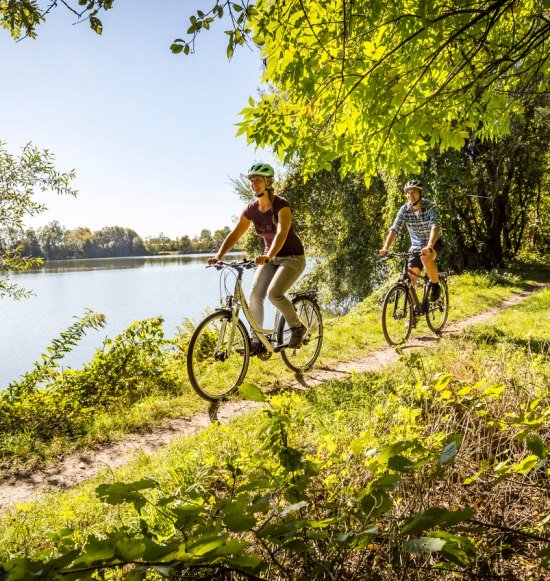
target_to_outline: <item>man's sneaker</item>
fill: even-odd
[[[294,327],[290,329],[291,333],[291,337],[288,344],[288,347],[293,349],[297,348],[301,345],[302,341],[308,330],[306,326],[302,322],[299,327]]]
[[[430,300],[431,302],[435,302],[440,298],[441,294],[441,287],[439,283],[433,283],[433,281],[430,285]]]

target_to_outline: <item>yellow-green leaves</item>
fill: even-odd
[[[262,402],[267,401],[264,395],[261,391],[259,387],[253,384],[249,383],[243,383],[238,389],[241,396],[249,401]]]
[[[259,42],[266,65],[264,84],[280,96],[267,112],[260,101],[245,112],[239,131],[260,147],[271,146],[284,161],[296,154],[306,161],[304,169],[309,174],[330,167],[335,155],[341,159],[341,173],[358,172],[370,175],[383,167],[393,171],[415,172],[425,157],[428,146],[459,149],[474,129],[483,138],[494,138],[507,133],[518,88],[538,65],[543,76],[548,66],[542,46],[537,40],[547,25],[536,17],[538,8],[535,0],[514,3],[514,19],[509,11],[479,0],[463,11],[443,0],[416,2],[405,0],[395,3],[369,2],[319,2],[308,0],[298,3],[279,3],[260,0],[252,11],[246,3],[247,15],[229,35],[228,56],[241,41],[246,21]],[[291,144],[285,144],[278,138],[281,133],[291,136]],[[223,3],[235,12],[239,3]],[[515,62],[514,74],[510,74],[510,62]],[[270,127],[268,131],[258,131],[260,125]],[[533,83],[533,92],[544,89]]]

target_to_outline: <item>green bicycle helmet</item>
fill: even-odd
[[[260,162],[252,165],[248,172],[247,178],[249,178],[256,175],[266,177],[274,177],[274,171],[273,167],[268,164]]]

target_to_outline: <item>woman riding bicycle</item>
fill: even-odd
[[[307,331],[307,327],[300,320],[292,303],[284,294],[300,276],[305,268],[305,255],[302,243],[294,231],[292,225],[291,209],[286,199],[274,194],[273,184],[274,178],[274,170],[269,164],[257,163],[250,168],[248,175],[256,199],[246,206],[236,225],[223,242],[216,255],[208,260],[208,264],[214,264],[222,259],[224,255],[232,249],[249,228],[250,224],[254,223],[255,233],[264,240],[264,253],[254,258],[258,267],[255,274],[250,293],[250,308],[253,319],[263,327],[265,296],[281,312],[290,327],[291,337],[287,347],[294,348],[299,347]],[[264,348],[253,332],[251,338],[251,355],[258,355]]]
[[[431,301],[437,301],[441,293],[438,269],[435,260],[444,247],[440,237],[441,231],[439,213],[434,203],[423,197],[423,184],[417,180],[411,180],[405,184],[404,190],[409,202],[401,207],[394,222],[391,227],[383,247],[379,252],[379,256],[385,256],[396,239],[404,223],[411,238],[411,246],[409,251],[418,250],[421,256],[415,255],[411,256],[408,263],[410,277],[414,282],[424,267],[431,282],[430,297]]]

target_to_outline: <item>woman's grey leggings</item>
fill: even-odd
[[[263,327],[264,313],[264,302],[266,295],[270,301],[282,314],[290,327],[298,327],[301,323],[292,303],[284,294],[300,276],[305,268],[305,255],[292,255],[284,257],[276,257],[269,262],[257,268],[252,284],[249,301],[251,313],[257,324]]]

